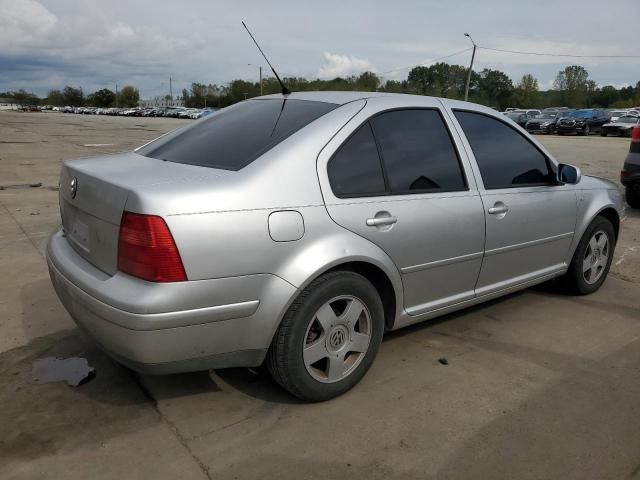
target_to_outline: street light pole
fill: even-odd
[[[465,101],[468,101],[469,90],[470,86],[471,75],[474,61],[476,50],[476,45],[472,38],[470,34],[466,33],[463,34],[470,39],[473,45],[473,49],[470,66],[468,72],[465,91]]]
[[[260,96],[264,95],[263,94],[263,90],[262,73],[262,67],[261,65],[257,65],[251,64],[249,62],[248,66],[252,66],[256,67],[257,66],[259,70],[259,80],[260,92]]]

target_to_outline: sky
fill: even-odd
[[[640,55],[636,37],[640,15],[640,0],[572,0],[568,1],[474,0],[400,0],[383,2],[379,0],[325,0],[321,2],[287,1],[137,0],[0,0],[0,91],[23,89],[42,95],[66,85],[81,86],[86,94],[99,89],[131,84],[139,88],[142,99],[169,93],[169,77],[173,78],[173,95],[195,82],[223,85],[236,78],[257,81],[259,65],[267,66],[240,23],[244,19],[282,77],[330,78],[374,71],[385,79],[405,79],[410,67],[465,50],[443,61],[469,66],[471,41],[462,34],[469,32],[478,46],[528,52],[585,55]],[[474,69],[493,68],[505,71],[516,83],[523,74],[532,73],[539,81],[541,89],[551,88],[557,72],[569,64],[582,64],[599,85],[634,86],[640,79],[640,58],[613,59],[549,57],[504,53],[478,49]]]

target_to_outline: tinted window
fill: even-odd
[[[504,123],[485,115],[470,112],[456,111],[455,114],[470,144],[480,169],[485,188],[504,188],[508,187],[551,183],[552,179],[545,156],[527,140],[524,136]]]
[[[331,186],[334,193],[337,197],[379,194],[383,194],[385,190],[384,179],[377,149],[370,126],[368,122],[362,126],[343,144],[330,161],[328,165],[328,173]]]
[[[390,193],[411,193],[421,191],[441,191],[464,190],[466,186],[457,154],[448,131],[438,111],[434,110],[400,110],[384,113],[373,118],[371,124],[381,152]]]
[[[231,170],[239,170],[300,129],[338,106],[337,104],[300,100],[271,99],[267,100],[249,100],[210,115],[186,128],[155,141],[138,151],[142,155],[168,161]]]

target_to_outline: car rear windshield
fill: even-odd
[[[188,127],[161,138],[139,149],[137,153],[149,157],[167,161],[236,171],[246,166],[288,137],[315,120],[339,106],[332,103],[282,98],[284,99],[271,99],[248,100],[210,115]]]

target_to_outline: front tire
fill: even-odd
[[[568,270],[562,279],[564,285],[572,294],[583,295],[590,294],[598,290],[608,275],[613,257],[615,246],[615,233],[612,223],[606,218],[598,216],[592,222],[586,230],[577,247]]]
[[[285,389],[304,401],[317,402],[334,398],[348,391],[360,381],[373,363],[382,339],[384,328],[384,312],[381,299],[373,285],[361,275],[348,271],[336,271],[321,276],[304,289],[285,314],[272,342],[267,358],[267,366],[274,379]]]
[[[625,192],[626,200],[630,207],[637,209],[640,209],[640,185],[631,185],[626,187]]]

